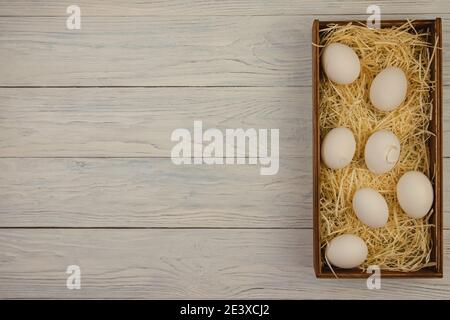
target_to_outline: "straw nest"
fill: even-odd
[[[410,219],[401,209],[396,198],[396,183],[403,173],[410,170],[419,170],[432,179],[434,173],[429,171],[429,153],[427,141],[433,134],[427,130],[432,114],[432,104],[430,92],[435,86],[430,77],[430,64],[433,59],[436,46],[429,43],[430,35],[425,31],[417,31],[408,20],[403,26],[379,29],[370,29],[362,25],[348,24],[343,26],[331,25],[321,31],[321,47],[334,42],[346,44],[355,50],[361,61],[361,72],[359,78],[350,85],[336,85],[322,75],[320,85],[320,134],[322,139],[332,128],[343,126],[352,130],[356,140],[356,151],[352,163],[341,170],[331,170],[321,163],[320,172],[320,200],[321,246],[323,251],[329,241],[340,234],[349,233],[355,234],[364,239],[368,247],[368,257],[360,268],[364,270],[370,265],[379,265],[382,270],[409,272],[433,265],[430,258],[432,247],[430,216],[432,212],[422,219]],[[408,81],[407,97],[401,106],[390,112],[381,112],[373,107],[369,98],[370,83],[378,73],[388,66],[400,67],[406,74]],[[388,129],[397,135],[401,143],[401,152],[399,161],[392,171],[379,175],[372,174],[367,168],[364,161],[364,147],[369,136],[376,130]],[[389,209],[389,218],[385,227],[373,229],[359,221],[352,209],[352,198],[356,190],[363,187],[370,187],[380,192],[386,199]]]

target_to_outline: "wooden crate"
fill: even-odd
[[[436,81],[435,89],[432,93],[433,107],[433,116],[428,129],[435,134],[429,141],[430,155],[430,172],[436,172],[432,182],[434,189],[434,201],[431,221],[435,226],[432,233],[433,249],[431,260],[437,264],[414,272],[403,272],[381,271],[382,277],[438,278],[443,276],[443,206],[442,191],[443,187],[442,179],[442,65],[442,50],[437,50],[432,63],[431,78]],[[321,146],[319,122],[319,81],[322,76],[320,60],[320,47],[312,45],[313,106],[313,222],[314,267],[317,278],[332,278],[336,277],[324,261],[324,252],[320,247],[320,209],[319,205],[320,189],[320,154]],[[438,48],[442,48],[442,25],[440,17],[433,20],[416,20],[411,22],[417,30],[429,29],[430,33],[430,42],[438,37]],[[330,23],[337,24],[346,24],[351,21],[324,21],[314,20],[312,28],[312,44],[320,44],[320,38],[319,31]],[[338,278],[362,278],[370,275],[358,269],[347,269],[332,268]],[[403,25],[407,20],[386,20],[381,22],[381,28]],[[364,23],[366,21],[353,21]]]

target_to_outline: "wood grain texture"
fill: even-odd
[[[83,15],[108,16],[112,15],[119,16],[189,15],[202,16],[227,15],[303,15],[326,14],[336,15],[341,14],[366,14],[366,8],[375,2],[368,0],[323,0],[319,1],[311,0],[287,0],[265,1],[252,0],[232,1],[196,0],[191,1],[179,0],[151,1],[91,0],[79,0],[75,2],[82,10]],[[38,1],[34,0],[16,0],[8,2],[4,1],[0,2],[0,15],[19,16],[65,16],[68,4],[57,0]],[[437,14],[450,13],[450,9],[447,0],[435,0],[431,1],[421,0],[408,1],[388,0],[380,0],[375,3],[380,6],[382,13],[421,14]]]
[[[280,157],[294,156],[301,157],[310,155],[311,127],[311,101],[309,88],[275,88],[63,88],[0,88],[0,157],[7,157],[120,157],[170,157],[172,148],[177,144],[171,141],[171,133],[178,128],[185,128],[193,132],[194,120],[202,120],[204,130],[216,127],[224,132],[228,128],[280,129]]]
[[[0,230],[0,298],[171,298],[175,299],[218,298],[272,298],[296,299],[300,298],[381,299],[427,299],[448,298],[450,294],[450,284],[443,279],[423,280],[401,279],[382,279],[380,290],[368,290],[364,279],[343,281],[315,279],[312,266],[312,235],[310,230]],[[73,264],[81,267],[81,290],[68,290],[66,286],[66,267]],[[449,231],[446,231],[445,263],[447,275],[450,267]]]
[[[192,132],[194,120],[202,120],[204,129],[217,128],[223,131],[228,128],[255,128],[280,129],[280,157],[310,157],[312,153],[311,147],[312,135],[311,87],[294,88],[270,87],[272,88],[0,88],[0,157],[170,157],[171,150],[176,143],[170,140],[172,131],[178,128],[186,128]],[[444,141],[450,141],[450,115],[444,111]],[[450,104],[450,87],[444,87],[444,106]],[[450,156],[450,149],[444,147],[444,156]]]
[[[257,165],[197,166],[176,166],[168,159],[32,159],[0,159],[0,227],[30,226],[51,227],[230,227],[238,228],[310,226],[311,214],[311,184],[310,169],[312,165],[309,158],[282,161],[279,173],[273,176],[261,176]]]
[[[311,85],[311,25],[314,18],[327,20],[329,16],[243,16],[193,17],[189,16],[159,17],[84,17],[81,31],[66,30],[65,17],[0,17],[0,59],[3,63],[0,86],[307,86]],[[450,65],[444,64],[444,84],[450,84]],[[449,15],[441,15],[444,19],[443,24],[444,34],[450,32]],[[448,60],[450,42],[444,42],[444,60]],[[353,15],[351,19],[366,18]],[[427,14],[418,16],[426,19]],[[391,18],[405,17],[392,15]]]
[[[0,121],[0,298],[273,298],[375,298],[428,299],[449,297],[449,230],[445,232],[445,278],[438,280],[382,280],[382,290],[367,290],[364,280],[316,280],[312,268],[311,83],[311,25],[313,19],[367,19],[366,8],[372,0],[281,0],[265,2],[257,1],[170,0],[166,1],[78,0],[82,13],[82,31],[70,31],[65,28],[67,3],[55,0],[0,1]],[[193,120],[203,120],[206,127],[225,128],[280,128],[281,171],[276,176],[260,176],[258,166],[175,166],[168,157],[171,149],[170,133],[176,128],[192,128]],[[426,0],[402,1],[382,0],[377,2],[385,19],[443,17],[444,35],[450,32],[450,7],[447,0]],[[82,268],[82,290],[66,290],[66,267],[73,263]],[[449,42],[444,41],[444,106],[448,105],[450,79]],[[445,228],[450,228],[450,190],[444,185]],[[447,109],[444,113],[444,142],[449,139],[449,117]],[[450,177],[450,161],[444,160],[444,184]]]
[[[200,166],[176,166],[168,159],[85,159],[81,158],[65,159],[0,159],[0,227],[178,227],[253,228],[312,228],[312,159],[308,158],[281,159],[279,174],[272,176],[261,176],[256,165]],[[444,185],[444,227],[450,228],[450,190]],[[444,159],[444,181],[450,180],[450,159]]]

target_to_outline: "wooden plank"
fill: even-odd
[[[148,17],[84,17],[81,31],[66,30],[65,21],[62,17],[0,17],[0,59],[3,63],[0,86],[309,86],[311,82],[311,25],[314,18],[327,19],[331,17],[319,16],[234,16],[198,17],[186,16]],[[450,84],[450,65],[444,64],[444,84]],[[443,15],[444,35],[450,32],[449,15]],[[444,41],[444,61],[448,59],[450,44]],[[434,17],[434,15],[420,15],[419,18]],[[342,16],[352,19],[362,18],[357,16]],[[393,15],[389,18],[405,17]]]
[[[311,184],[310,169],[312,165],[310,159],[281,160],[279,174],[271,176],[261,176],[258,165],[230,165],[224,166],[192,165],[178,166],[173,164],[170,159],[85,159],[81,158],[59,159],[4,159],[0,161],[0,193],[2,197],[0,205],[0,227],[28,226],[41,227],[204,227],[242,227],[246,228],[261,227],[295,227],[311,225]]]
[[[366,8],[374,2],[367,0],[324,0],[320,1],[310,0],[295,1],[291,0],[280,0],[261,3],[257,0],[229,1],[196,0],[192,1],[175,0],[165,1],[130,1],[110,0],[106,2],[101,0],[80,0],[76,1],[82,10],[83,15],[109,16],[114,15],[124,16],[185,15],[205,16],[218,15],[294,15],[327,14],[337,15],[342,14],[366,14]],[[68,4],[57,0],[36,1],[30,0],[13,1],[0,3],[0,15],[24,16],[22,15],[37,16],[41,15],[50,16],[65,16]],[[435,14],[450,13],[450,9],[446,0],[436,0],[432,1],[418,0],[406,2],[402,1],[380,0],[375,3],[380,6],[382,13]]]
[[[225,134],[225,129],[248,128],[263,129],[280,129],[280,157],[310,155],[311,119],[310,88],[63,88],[0,88],[0,157],[120,157],[170,157],[172,148],[178,143],[171,141],[171,133],[178,128],[185,128],[193,132],[194,121],[198,120],[202,121],[204,130],[211,128],[219,128]]]
[[[163,298],[187,299],[207,298],[304,299],[308,298],[349,299],[426,299],[449,298],[450,288],[448,279],[429,279],[423,280],[401,279],[381,279],[381,290],[367,290],[365,279],[338,281],[334,279],[320,280],[315,278],[312,265],[312,235],[310,230],[54,230],[0,230],[0,298]],[[66,268],[70,265],[78,265],[81,270],[81,290],[68,290],[66,286]],[[450,271],[449,231],[445,231],[445,275]]]
[[[261,176],[256,165],[200,166],[176,166],[168,159],[43,159],[30,158],[26,159],[0,159],[0,227],[171,227],[257,228],[310,228],[312,224],[312,187],[311,158],[295,159],[281,159],[279,174],[272,176]],[[444,221],[446,229],[450,227],[450,189],[444,187]],[[444,161],[444,181],[450,180],[450,158]]]
[[[280,129],[280,157],[310,157],[312,153],[311,148],[311,91],[310,87],[292,88],[270,87],[272,88],[0,88],[0,157],[170,157],[171,150],[177,142],[170,141],[171,133],[178,128],[187,128],[192,132],[195,119],[203,121],[204,130],[211,128],[225,129],[245,128]],[[450,141],[450,114],[444,111],[444,141]],[[444,87],[444,106],[450,105],[450,87]],[[444,156],[450,156],[450,149],[444,147]]]

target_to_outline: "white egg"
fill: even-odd
[[[322,142],[321,150],[321,154],[322,160],[326,166],[332,169],[340,169],[348,165],[352,160],[355,152],[356,146],[356,142],[352,131],[347,128],[343,127],[339,127],[331,130],[325,137]]]
[[[417,171],[408,171],[399,180],[397,184],[397,198],[400,205],[404,212],[409,216],[413,218],[422,218],[429,212],[433,204],[434,193],[432,185],[428,177],[421,172]]]
[[[365,242],[359,237],[355,235],[351,234],[343,234],[332,239],[329,243],[326,249],[326,257],[329,262],[333,265],[340,268],[345,268],[345,269],[358,267],[360,265],[366,260],[368,252],[367,246]]]
[[[374,107],[382,111],[389,111],[393,110],[402,104],[405,99],[407,91],[407,79],[402,69],[395,67],[388,67],[379,73],[372,82],[370,89],[370,99]]]
[[[380,174],[388,172],[394,167],[398,160],[400,155],[400,142],[395,134],[388,130],[379,130],[372,134],[367,141],[365,148],[365,161],[367,166],[370,171],[376,174]]]
[[[346,45],[338,43],[333,43],[326,46],[322,54],[322,65],[326,75],[332,81],[338,84],[349,84],[358,78],[360,71],[360,61],[353,49]]]
[[[354,194],[352,204],[356,215],[362,222],[370,227],[374,228],[378,228],[384,226],[388,220],[389,211],[387,203],[383,196],[378,192],[371,188],[361,188]]]

